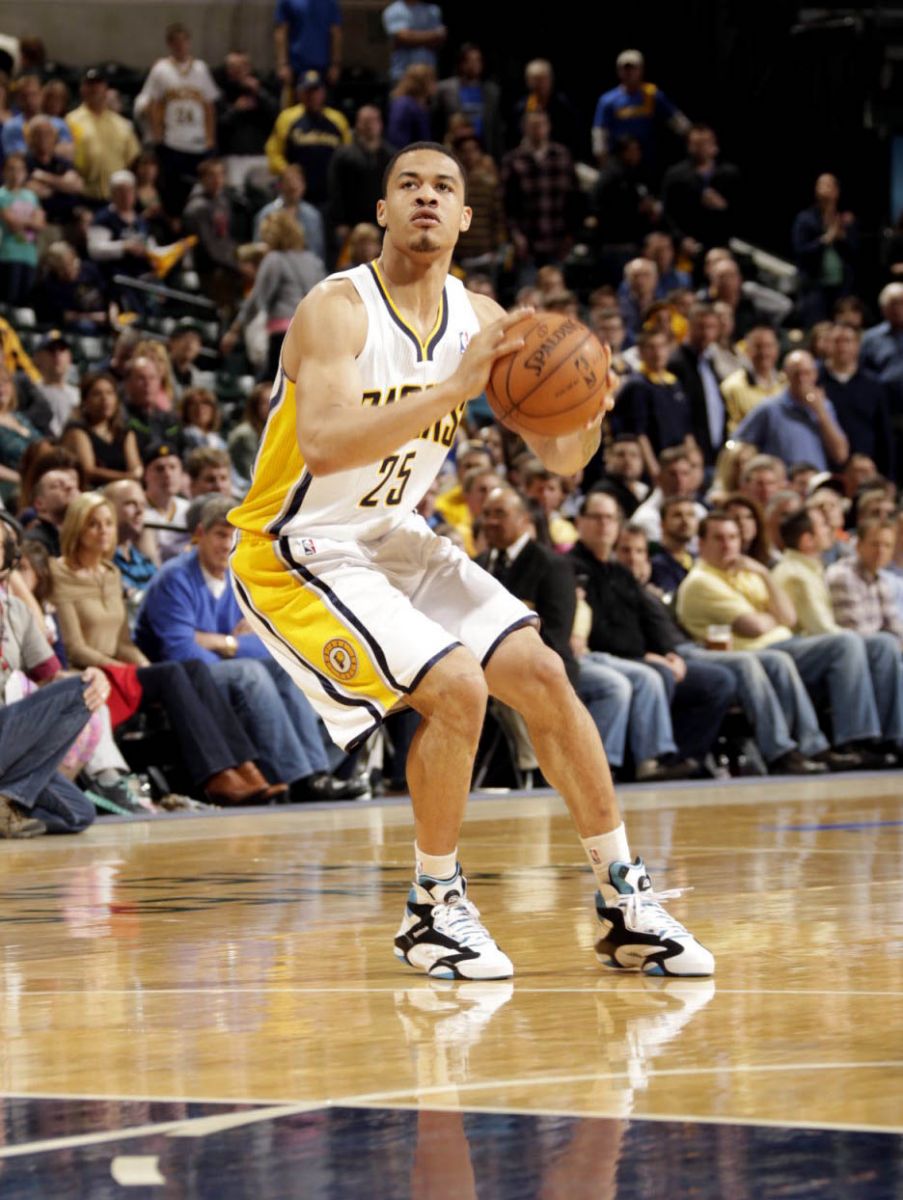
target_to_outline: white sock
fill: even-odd
[[[450,880],[455,876],[457,867],[457,847],[451,853],[444,855],[430,855],[423,852],[415,843],[415,869],[417,877],[425,875],[437,880]]]
[[[611,890],[611,884],[608,868],[611,863],[617,861],[631,862],[631,857],[624,825],[622,821],[616,828],[609,832],[581,839],[582,843],[600,887]]]

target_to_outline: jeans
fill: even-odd
[[[804,683],[809,690],[826,689],[830,701],[834,744],[842,746],[854,741],[881,737],[881,727],[864,644],[861,636],[849,631],[839,633],[792,638],[776,644],[773,649],[792,658]]]
[[[0,707],[0,792],[46,824],[49,833],[79,833],[94,821],[95,811],[90,799],[56,769],[91,715],[83,700],[84,683],[77,676],[48,685],[9,706]]]
[[[694,758],[700,761],[709,752],[719,733],[725,714],[737,698],[738,688],[732,672],[719,662],[687,661],[685,678],[678,683],[668,666],[657,663],[647,664],[659,673],[663,681],[670,705],[674,739],[681,759]]]
[[[614,671],[628,681],[631,690],[627,718],[627,736],[635,764],[678,751],[673,734],[669,702],[665,685],[660,675],[652,666],[639,661],[621,658],[607,653],[590,651],[579,660],[580,673],[579,690],[581,698],[592,677],[593,669],[599,667]],[[598,676],[595,687],[605,687],[604,681]],[[623,714],[625,708],[623,694],[618,707]],[[608,750],[605,733],[600,727],[604,747]],[[622,764],[609,755],[610,760],[616,767]],[[623,734],[621,734],[621,753],[623,756]]]
[[[677,652],[687,660],[714,661],[732,671],[736,683],[738,700],[755,732],[755,740],[766,762],[771,763],[796,748],[809,757],[828,748],[828,743],[821,730],[810,698],[792,660],[787,656],[773,650],[751,651],[711,651],[690,643],[677,646]]]
[[[880,632],[862,636],[865,649],[883,737],[888,741],[903,742],[903,660],[896,637],[889,633]]]
[[[208,667],[218,687],[242,721],[256,747],[256,757],[270,782],[292,782],[329,769],[329,762],[320,731],[319,720],[307,699],[295,685],[285,670],[273,659],[237,658],[222,660]]]

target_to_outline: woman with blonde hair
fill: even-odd
[[[142,339],[135,345],[132,358],[136,359],[142,357],[150,358],[158,367],[160,374],[162,395],[156,402],[155,407],[158,411],[171,412],[175,402],[176,390],[171,361],[166,346],[162,342],[152,339]]]
[[[100,667],[109,677],[120,700],[114,712],[114,724],[157,703],[164,708],[192,783],[217,804],[238,804],[265,801],[286,795],[286,785],[269,785],[252,759],[257,755],[231,708],[223,699],[205,662],[196,661],[151,664],[130,638],[120,572],[112,563],[117,531],[115,514],[109,501],[99,493],[83,493],[70,502],[61,531],[62,558],[51,560],[53,596],[67,657],[73,668]]]
[[[726,496],[737,491],[742,470],[749,461],[758,454],[758,449],[753,443],[729,440],[725,444],[717,456],[713,481],[706,496],[706,503],[714,507],[720,507]]]
[[[436,88],[436,77],[433,68],[425,64],[412,64],[407,68],[390,96],[386,133],[387,141],[398,150],[414,142],[431,140],[430,103]]]
[[[260,310],[266,313],[268,340],[268,357],[262,378],[275,379],[278,372],[282,341],[299,302],[326,274],[322,259],[306,249],[304,230],[290,210],[280,209],[270,214],[261,225],[261,238],[269,248],[258,269],[252,292],[243,303],[229,329],[222,338],[220,347],[223,354],[230,353],[243,329]]]
[[[344,251],[342,266],[350,268],[368,263],[380,255],[382,244],[382,233],[378,226],[367,222],[361,222],[354,226],[349,235]]]
[[[220,434],[221,414],[215,395],[205,388],[190,388],[182,395],[181,408],[183,427],[182,431],[186,452],[201,447],[226,450],[226,442]]]
[[[83,376],[81,383],[81,404],[63,433],[62,444],[75,455],[89,487],[95,487],[123,479],[141,480],[143,470],[135,431],[125,429],[120,403],[112,375],[99,372],[92,372]]]

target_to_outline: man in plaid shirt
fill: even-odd
[[[840,626],[865,634],[886,631],[892,633],[903,648],[903,617],[896,607],[891,585],[882,572],[892,561],[895,544],[895,528],[892,522],[878,518],[863,520],[857,530],[856,555],[840,560],[828,568],[826,576],[836,621]]]
[[[570,231],[573,227],[579,196],[572,156],[565,146],[550,140],[551,122],[544,110],[526,113],[523,123],[524,135],[521,145],[504,157],[502,166],[505,206],[517,254],[522,263],[537,266],[563,262],[573,242]]]

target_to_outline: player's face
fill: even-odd
[[[377,220],[395,247],[407,253],[432,258],[452,250],[460,233],[469,229],[472,212],[464,203],[464,184],[458,167],[454,160],[436,151],[418,150],[402,156],[396,163],[388,183],[386,197],[377,202]]]

